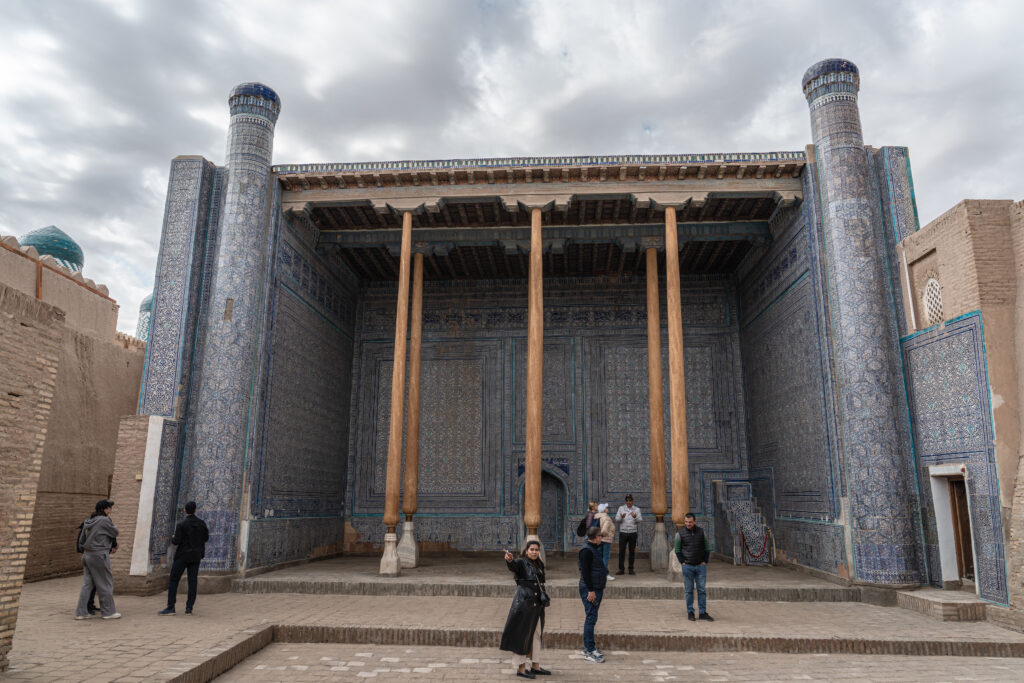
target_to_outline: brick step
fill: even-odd
[[[986,604],[972,594],[958,591],[949,591],[932,588],[922,588],[916,590],[898,591],[896,595],[897,605],[903,608],[912,610],[933,618],[943,621],[982,621],[986,619]]]
[[[445,596],[510,598],[514,593],[515,585],[509,582],[433,582],[392,580],[378,581],[322,580],[271,578],[257,577],[232,580],[231,591],[235,593],[254,594],[290,593],[401,596]],[[707,585],[708,600],[776,602],[857,602],[861,600],[860,588],[835,585],[821,586],[769,586],[715,585]],[[683,585],[666,583],[659,585],[630,585],[624,581],[620,583],[609,583],[604,594],[604,599],[671,600],[684,600]],[[547,589],[552,598],[578,598],[578,583],[563,582],[548,582]]]
[[[601,630],[597,633],[599,646],[606,650],[714,652],[755,652],[789,654],[835,654],[990,657],[1024,657],[1024,642],[1002,642],[993,640],[885,639],[846,637],[797,637],[726,634],[654,633],[618,633]],[[349,626],[278,624],[273,626],[273,641],[289,643],[333,643],[498,648],[502,629],[458,629],[400,626]],[[573,650],[581,647],[581,631],[551,630],[544,633],[544,648]]]

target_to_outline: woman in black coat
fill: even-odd
[[[544,617],[544,607],[540,602],[540,593],[545,580],[544,565],[539,556],[540,547],[538,541],[532,540],[527,543],[523,556],[514,560],[511,552],[506,551],[505,558],[508,569],[515,574],[517,588],[502,636],[500,649],[514,653],[513,662],[518,665],[517,676],[533,679],[538,675],[549,675],[549,671],[540,667],[539,663]]]

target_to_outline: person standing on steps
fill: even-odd
[[[506,550],[504,557],[508,568],[514,574],[517,587],[501,639],[500,650],[513,652],[512,662],[518,666],[517,676],[532,679],[539,675],[544,676],[552,673],[540,666],[545,606],[543,598],[545,577],[544,564],[540,557],[540,543],[536,540],[529,540],[520,559],[515,559],[510,551]]]
[[[82,547],[83,581],[76,610],[75,619],[80,620],[94,616],[89,613],[88,606],[91,592],[95,589],[103,619],[120,619],[122,614],[116,612],[113,596],[113,581],[109,556],[117,551],[115,543],[119,531],[108,515],[114,504],[111,500],[104,499],[96,502],[94,514],[84,521],[79,543]]]
[[[600,663],[605,661],[602,652],[596,648],[594,632],[598,617],[598,613],[606,584],[608,574],[601,549],[602,537],[600,527],[590,527],[587,531],[587,541],[578,553],[578,566],[580,573],[579,592],[586,614],[583,632],[584,645],[582,653],[586,661]]]
[[[167,607],[157,613],[161,615],[175,615],[176,596],[182,574],[187,571],[188,589],[185,614],[191,616],[196,599],[199,565],[205,554],[205,544],[209,539],[209,531],[204,521],[195,515],[197,504],[193,501],[188,501],[183,508],[187,516],[177,524],[171,543],[177,547],[169,579]]]
[[[642,519],[641,509],[633,504],[633,498],[631,494],[627,494],[625,498],[625,504],[619,507],[616,516],[616,522],[620,523],[619,536],[618,575],[624,574],[626,549],[629,548],[629,558],[628,567],[630,576],[635,574],[634,568],[636,548],[638,533],[638,524]]]
[[[602,538],[602,554],[603,562],[608,572],[608,580],[615,580],[610,571],[610,564],[611,548],[614,540],[616,529],[615,524],[608,513],[608,503],[602,503],[598,505],[598,512],[593,519],[598,523]]]
[[[684,526],[676,532],[674,543],[674,552],[682,567],[687,614],[690,621],[695,621],[693,598],[694,588],[696,584],[700,620],[711,622],[715,620],[706,611],[706,577],[707,563],[710,556],[710,546],[702,528],[696,525],[695,516],[688,512],[684,518]]]

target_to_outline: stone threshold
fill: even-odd
[[[286,593],[398,596],[512,597],[516,587],[508,582],[427,583],[420,581],[324,581],[293,579],[269,579],[251,578],[232,580],[231,591],[235,593],[256,594]],[[861,602],[861,591],[856,587],[786,587],[722,586],[708,585],[707,590],[708,599],[719,600],[773,602]],[[679,584],[651,585],[624,585],[609,583],[604,594],[605,599],[675,600],[683,601],[684,595]],[[548,583],[547,592],[554,598],[578,598],[578,587],[574,585]]]

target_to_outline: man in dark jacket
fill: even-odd
[[[710,554],[710,547],[702,528],[696,525],[693,513],[687,513],[684,518],[684,527],[677,531],[674,543],[674,552],[682,567],[687,612],[689,621],[695,621],[693,600],[694,584],[696,584],[700,620],[715,621],[706,611],[706,567]]]
[[[195,501],[189,501],[183,506],[187,517],[177,524],[171,543],[177,547],[172,565],[169,581],[167,607],[159,612],[160,615],[175,615],[176,595],[182,574],[187,571],[188,590],[185,614],[191,616],[196,598],[199,566],[202,559],[205,555],[205,544],[209,539],[208,529],[204,521],[195,516],[196,506]]]
[[[584,625],[584,645],[582,653],[587,661],[599,663],[604,662],[603,654],[596,648],[594,632],[598,617],[598,612],[606,584],[608,572],[601,550],[602,539],[600,527],[594,526],[587,529],[587,541],[579,551],[578,562],[580,573],[579,591],[586,614]]]

